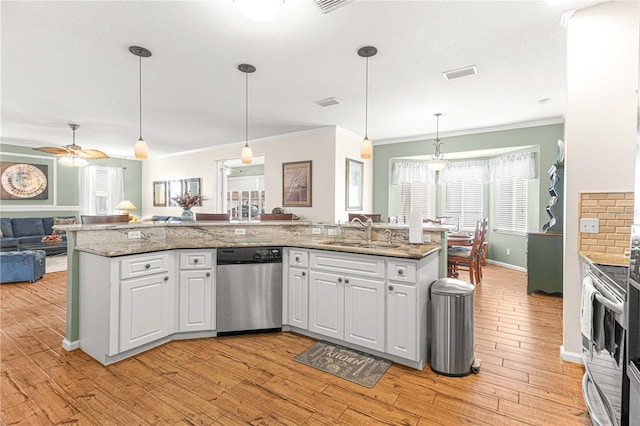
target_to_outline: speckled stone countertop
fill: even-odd
[[[629,266],[629,257],[622,254],[612,254],[596,252],[579,252],[579,256],[581,256],[587,262],[607,265],[622,266]]]
[[[251,223],[242,222],[234,223],[192,222],[190,223],[147,223],[124,225],[72,225],[63,227],[68,231],[77,233],[75,250],[111,257],[175,249],[190,249],[247,246],[274,246],[306,248],[414,259],[419,259],[441,250],[441,235],[448,229],[441,227],[425,226],[422,233],[430,235],[431,242],[420,244],[409,244],[407,240],[408,226],[374,224],[372,228],[372,241],[368,244],[364,237],[364,227],[355,224],[341,225],[332,225],[289,222]],[[130,239],[128,234],[133,231],[139,231],[142,238]],[[241,236],[235,233],[241,228],[245,234]],[[335,235],[329,235],[329,229],[334,230]]]

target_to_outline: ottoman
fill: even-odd
[[[28,281],[33,283],[38,279],[42,278],[45,272],[45,259],[46,253],[42,250],[34,250],[32,251],[13,251],[0,253],[0,283],[6,283]]]

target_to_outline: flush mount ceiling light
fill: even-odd
[[[436,171],[441,171],[446,167],[449,162],[448,160],[444,159],[443,153],[440,150],[442,143],[439,138],[439,117],[443,114],[437,113],[433,115],[435,115],[437,123],[436,138],[433,144],[435,147],[435,151],[432,155],[432,160],[427,161],[427,165],[431,170]]]
[[[372,46],[366,46],[358,49],[358,55],[362,57],[366,58],[366,66],[365,99],[365,137],[360,145],[360,157],[363,159],[370,159],[372,155],[372,146],[371,142],[368,137],[368,68],[369,58],[377,54],[377,49]]]
[[[72,144],[61,147],[49,147],[33,148],[35,150],[56,155],[62,157],[58,160],[61,165],[67,167],[82,167],[88,164],[87,159],[100,159],[109,158],[109,156],[102,151],[91,149],[84,149],[75,143],[75,131],[81,126],[77,124],[67,124],[73,130],[73,140]]]
[[[264,23],[273,20],[279,13],[285,0],[234,0],[234,2],[241,13],[247,18],[255,22]]]
[[[136,159],[148,159],[148,147],[142,136],[142,88],[141,90],[142,82],[142,73],[141,69],[142,57],[149,58],[152,54],[149,50],[143,47],[136,46],[132,46],[128,48],[131,53],[139,57],[139,127],[140,133],[138,141],[134,144],[134,154]]]
[[[252,164],[252,151],[248,143],[248,105],[249,99],[248,78],[249,74],[255,72],[256,68],[252,65],[248,64],[242,64],[237,67],[241,72],[245,73],[245,139],[245,144],[241,152],[241,158],[242,164]]]

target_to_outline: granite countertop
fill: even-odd
[[[269,246],[295,247],[336,251],[343,252],[365,254],[414,259],[420,259],[440,250],[442,246],[433,243],[415,244],[410,244],[395,242],[390,246],[386,243],[379,241],[372,241],[369,245],[363,240],[359,242],[365,246],[344,245],[346,240],[331,240],[326,238],[300,237],[271,238],[239,237],[231,237],[223,239],[214,239],[202,240],[190,238],[177,238],[140,240],[121,242],[110,242],[102,244],[78,245],[77,250],[102,256],[110,257],[176,249],[195,249],[206,248]],[[352,241],[346,241],[349,245]]]
[[[616,266],[629,266],[629,256],[621,254],[614,254],[595,252],[582,252],[582,251],[577,254],[581,257],[588,262],[593,263]]]

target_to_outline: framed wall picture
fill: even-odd
[[[364,164],[362,162],[347,158],[346,161],[346,175],[345,202],[346,210],[362,210],[363,206],[363,170]]]
[[[201,179],[199,178],[190,178],[184,180],[184,191],[190,193],[191,196],[201,194],[201,190],[200,185]],[[201,206],[201,202],[198,202],[198,203],[193,206]]]
[[[4,161],[0,163],[0,179],[1,183],[0,190],[0,199],[5,200],[48,200],[48,165],[7,162]]]
[[[312,207],[312,161],[303,161],[297,162],[283,163],[283,201],[282,205],[285,207]]]
[[[172,180],[168,182],[168,198],[167,202],[169,206],[178,206],[178,203],[174,200],[181,197],[184,193],[183,180]]]
[[[158,207],[163,207],[167,206],[167,185],[166,181],[153,181],[153,206]]]

